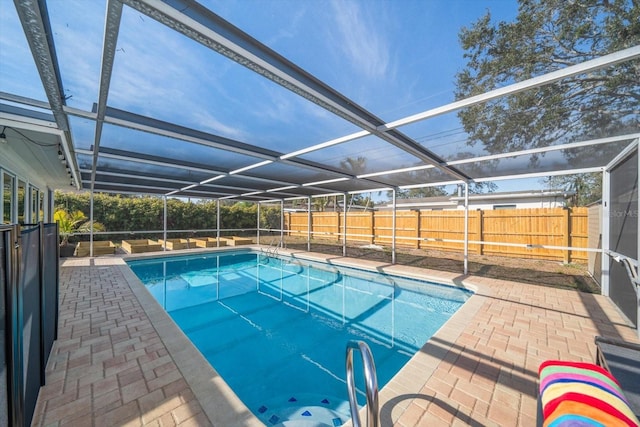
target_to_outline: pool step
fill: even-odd
[[[335,400],[316,396],[306,395],[302,396],[280,399],[272,399],[259,408],[256,415],[268,426],[275,427],[338,427],[342,425],[350,419],[348,407],[343,404],[337,407],[330,402],[335,402]]]
[[[342,425],[349,419],[335,412],[323,407],[316,407],[304,406],[306,407],[286,408],[278,408],[274,413],[278,413],[286,414],[287,419],[275,424],[268,423],[274,427],[338,427]]]

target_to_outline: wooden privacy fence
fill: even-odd
[[[468,226],[469,252],[473,254],[515,257],[586,263],[588,252],[579,250],[548,249],[547,246],[586,248],[588,237],[588,209],[583,207],[569,209],[561,208],[482,210],[469,211]],[[464,251],[464,233],[465,215],[463,210],[419,211],[396,211],[396,246],[458,252]],[[393,214],[389,211],[348,213],[345,217],[343,212],[313,212],[311,218],[312,238],[339,241],[346,231],[348,243],[391,245],[393,229]],[[285,212],[285,228],[288,235],[307,238],[308,230],[308,213]]]

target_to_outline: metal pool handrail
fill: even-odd
[[[366,427],[377,427],[379,423],[378,414],[378,387],[375,366],[373,356],[369,347],[364,341],[354,341],[348,342],[346,352],[346,373],[347,385],[352,423],[353,427],[361,427],[361,421],[359,415],[353,367],[353,350],[356,349],[360,351],[362,357],[364,376],[366,388],[367,414]]]

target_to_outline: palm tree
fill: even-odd
[[[360,175],[366,172],[367,168],[366,162],[368,162],[366,158],[362,156],[356,157],[347,157],[343,160],[340,161],[340,167],[344,169],[349,173],[355,176]],[[362,196],[358,196],[350,195],[348,198],[348,209],[349,211],[354,203],[360,204],[364,201]],[[368,208],[369,199],[367,199],[365,209]]]
[[[68,244],[69,237],[75,233],[84,233],[89,232],[93,229],[93,231],[104,231],[105,229],[104,225],[98,222],[93,221],[93,228],[91,223],[83,212],[79,210],[70,213],[63,209],[57,209],[54,214],[54,221],[58,222],[59,233],[61,238],[60,247],[67,246]]]

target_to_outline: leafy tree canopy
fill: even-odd
[[[141,196],[137,197],[124,197],[120,195],[99,194],[94,194],[94,231],[99,231],[99,224],[110,231],[120,231],[125,232],[147,230],[163,230],[164,211],[163,200],[158,197]],[[217,225],[217,206],[215,201],[200,201],[193,203],[179,199],[168,199],[167,204],[167,227],[171,230],[184,230],[215,229]],[[68,193],[55,191],[55,205],[56,209],[55,220],[60,222],[61,235],[89,231],[90,193]],[[221,228],[250,229],[257,227],[257,207],[254,203],[234,202],[220,205]],[[280,207],[262,207],[260,223],[261,227],[280,228]],[[147,235],[139,234],[141,239]],[[184,237],[190,236],[187,231]]]
[[[598,173],[587,173],[589,174],[551,176],[544,179],[545,186],[550,189],[561,189],[575,194],[570,202],[571,206],[585,206],[601,199],[602,189],[602,174]]]
[[[634,0],[520,0],[518,15],[514,22],[493,22],[489,12],[470,27],[462,29],[459,36],[467,63],[466,68],[457,74],[456,98],[461,99],[592,59],[640,44],[640,1]],[[640,60],[635,60],[589,73],[568,78],[547,86],[513,95],[461,110],[459,115],[465,130],[470,135],[469,144],[482,144],[489,153],[498,153],[542,146],[578,138],[593,138],[637,131],[640,124]]]
[[[395,193],[397,198],[409,199],[422,198],[436,197],[456,194],[458,190],[454,189],[451,193],[447,193],[446,187],[442,186],[435,186],[431,187],[415,188],[403,190],[399,190]],[[491,182],[485,182],[481,183],[470,183],[469,190],[470,194],[491,193],[496,191],[497,185]],[[392,198],[392,193],[388,192],[387,197]]]
[[[398,190],[396,193],[396,198],[402,199],[406,199],[425,198],[443,196],[448,195],[443,187],[436,186],[432,187],[415,188],[403,190]],[[388,197],[391,199],[392,195],[389,191]]]

